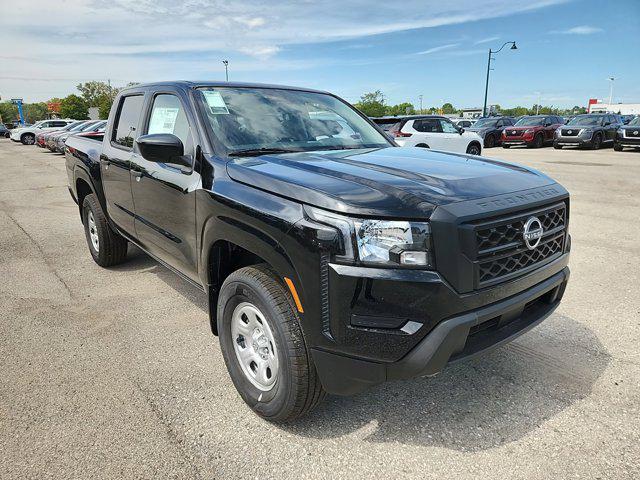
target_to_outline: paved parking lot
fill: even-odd
[[[216,339],[210,335],[204,296],[139,251],[130,251],[130,262],[105,271],[93,263],[86,247],[77,209],[67,191],[63,157],[0,138],[0,478],[7,478],[322,478],[639,478],[640,466],[640,152],[509,149],[493,148],[485,154],[525,164],[549,173],[572,192],[571,231],[573,237],[572,278],[562,306],[547,321],[512,344],[480,358],[449,368],[438,377],[386,384],[352,398],[330,397],[314,414],[291,426],[275,426],[259,419],[242,403],[227,375]]]

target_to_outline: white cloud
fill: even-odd
[[[589,35],[597,33],[600,33],[604,31],[602,28],[585,25],[577,26],[564,30],[556,30],[549,32],[555,34],[578,35]]]
[[[230,72],[243,70],[264,71],[277,64],[281,68],[308,68],[319,64],[321,60],[283,60],[282,53],[290,45],[349,40],[413,29],[450,25],[506,16],[562,3],[568,0],[488,0],[481,4],[475,0],[459,0],[455,2],[425,2],[421,0],[405,0],[401,10],[391,1],[372,6],[369,0],[329,0],[321,2],[302,0],[230,2],[226,0],[114,0],[107,5],[97,0],[66,0],[62,2],[45,2],[34,0],[21,0],[19,9],[4,8],[0,17],[0,44],[11,46],[1,61],[0,94],[3,98],[14,95],[40,99],[72,92],[78,82],[93,79],[116,79],[142,81],[177,78],[221,78],[225,72],[219,60],[229,58],[232,66]],[[29,89],[20,81],[11,78],[31,78]],[[433,52],[425,51],[424,55],[453,47],[443,46]]]
[[[414,54],[419,55],[425,55],[435,53],[457,47],[460,44],[456,43],[451,43],[453,44],[447,44],[431,48],[423,51],[417,52]]]
[[[474,42],[474,45],[478,45],[488,43],[499,40],[500,38],[500,36],[492,36],[486,38],[480,39]]]

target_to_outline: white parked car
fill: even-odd
[[[465,131],[464,128],[458,127],[448,118],[439,116],[421,116],[417,117],[406,117],[396,126],[388,132],[394,136],[397,144],[406,147],[421,147],[444,151],[477,155],[481,154],[482,139],[478,134]]]
[[[11,130],[10,138],[14,141],[21,142],[26,145],[33,145],[35,142],[36,135],[44,131],[57,130],[62,128],[71,123],[77,120],[63,119],[52,119],[50,120],[42,120],[37,122],[33,125],[26,127],[22,127]]]
[[[465,128],[469,128],[473,126],[474,125],[476,121],[475,119],[461,118],[459,119],[452,119],[453,122],[459,127]]]

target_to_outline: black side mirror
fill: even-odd
[[[465,131],[465,129],[461,127],[458,130],[458,132],[461,136]]]
[[[611,122],[609,121],[605,121],[603,125],[606,126],[611,125]]]
[[[183,158],[184,152],[184,147],[181,140],[173,134],[160,133],[158,134],[150,134],[141,136],[136,140],[142,157],[149,161],[159,163],[172,163],[185,166],[191,166],[191,162]]]

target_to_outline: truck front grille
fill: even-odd
[[[567,129],[561,129],[561,132],[562,136],[576,136],[579,134],[580,130],[580,128],[571,128]]]
[[[517,130],[505,129],[505,135],[508,137],[516,137],[521,136],[523,132],[519,130]]]
[[[625,129],[625,136],[629,138],[640,138],[640,128],[636,129]]]
[[[567,211],[567,205],[563,202],[541,208],[522,212],[485,221],[474,222],[472,226],[475,233],[475,251],[470,252],[476,266],[476,289],[505,281],[539,267],[563,253],[566,233]],[[530,217],[536,217],[542,225],[543,233],[539,244],[533,249],[529,249],[525,243],[523,235],[525,224]]]

